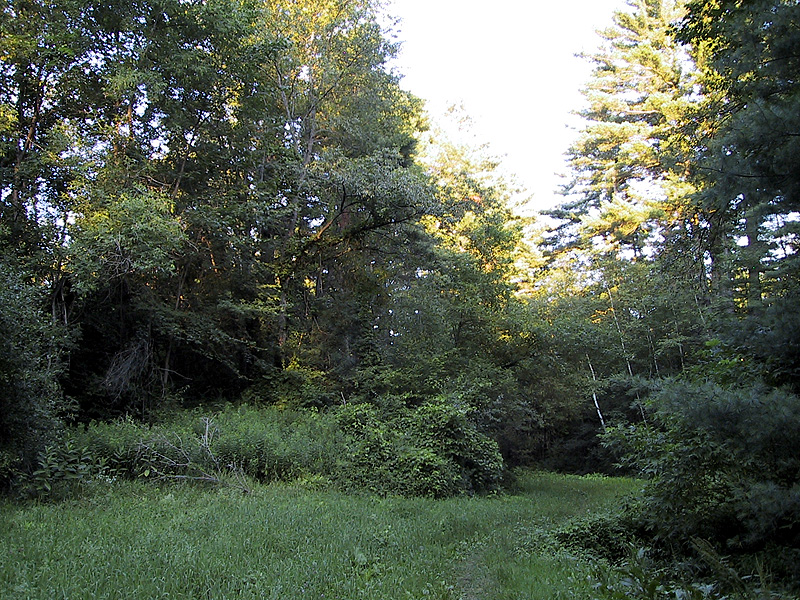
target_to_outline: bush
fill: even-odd
[[[70,437],[76,445],[88,447],[95,455],[104,457],[120,475],[135,477],[157,473],[165,476],[185,475],[188,466],[208,472],[220,468],[238,471],[258,481],[288,480],[305,475],[331,471],[336,443],[332,420],[320,414],[287,411],[271,408],[258,409],[243,406],[230,407],[206,417],[197,411],[189,412],[155,426],[148,426],[128,419],[107,423],[97,422],[71,430]]]
[[[496,442],[480,433],[467,417],[467,413],[443,396],[415,408],[399,411],[389,416],[381,415],[376,407],[365,404],[357,404],[340,407],[334,413],[345,437],[346,449],[339,460],[337,477],[346,488],[367,489],[376,493],[444,497],[456,494],[489,491],[498,487],[502,478],[503,464]]]
[[[500,483],[503,472],[503,462],[496,442],[478,431],[474,423],[470,421],[467,410],[458,406],[446,397],[439,397],[422,405],[416,409],[405,419],[408,435],[417,440],[420,446],[432,449],[452,464],[459,477],[459,489],[470,492],[482,492],[496,489]]]
[[[621,447],[625,451],[628,462],[638,468],[649,480],[637,505],[640,516],[658,537],[684,544],[692,537],[698,537],[741,549],[763,547],[768,541],[800,546],[800,438],[800,398],[787,392],[756,385],[746,388],[726,388],[710,383],[673,382],[664,386],[650,401],[651,423],[609,431],[605,442]]]
[[[451,496],[463,491],[462,480],[453,463],[429,448],[409,447],[400,451],[394,462],[395,477],[393,479],[397,492],[410,496],[417,496],[439,498]]]
[[[210,446],[211,451],[222,462],[242,468],[247,475],[262,481],[289,480],[308,475],[331,472],[337,444],[333,420],[321,413],[284,410],[273,408],[258,409],[245,405],[238,407],[230,407],[214,415],[212,419],[216,432]]]
[[[206,417],[199,412],[184,413],[170,421],[151,427],[127,419],[111,423],[93,423],[70,431],[69,438],[74,446],[89,449],[93,456],[102,457],[113,471],[121,476],[206,480],[220,479],[220,473],[235,473],[260,482],[299,480],[332,481],[343,489],[381,494],[439,497],[493,490],[500,484],[503,465],[496,443],[477,431],[464,412],[442,398],[416,408],[400,410],[387,415],[370,404],[347,404],[327,413],[244,406],[230,407]]]
[[[629,556],[631,548],[638,543],[635,533],[636,528],[626,510],[617,510],[590,514],[580,518],[574,518],[556,530],[554,536],[560,543],[571,550],[581,553],[588,553],[591,557],[604,559],[613,564],[620,564]]]
[[[593,580],[593,587],[597,598],[605,600],[724,600],[731,597],[720,593],[716,584],[690,581],[686,583],[670,581],[668,574],[654,562],[653,562],[644,548],[631,549],[629,551],[629,558],[616,568],[608,569],[603,567],[595,569]],[[745,598],[754,596],[744,595]]]
[[[61,417],[67,407],[57,380],[61,370],[61,352],[67,340],[64,331],[51,323],[41,310],[44,291],[28,283],[22,273],[0,262],[0,303],[4,309],[0,313],[0,339],[4,340],[0,351],[0,410],[0,486],[7,485],[16,472],[29,473],[35,468],[37,457],[49,445],[54,443],[62,426]]]
[[[77,447],[85,447],[96,457],[102,457],[110,467],[121,476],[131,478],[136,477],[142,470],[140,456],[140,445],[143,440],[148,438],[150,434],[150,427],[127,418],[113,422],[93,422],[86,426],[80,426],[69,429],[66,433],[67,442]]]
[[[87,447],[77,447],[70,439],[60,444],[46,447],[38,456],[36,469],[31,473],[24,476],[19,484],[19,490],[23,496],[52,499],[62,499],[74,494],[98,481],[107,482],[115,479],[113,469],[109,468],[105,459],[96,455]]]
[[[379,416],[378,410],[370,404],[349,404],[336,409],[334,415],[338,427],[343,435],[343,447],[337,455],[336,467],[334,477],[343,488],[351,490],[364,490],[374,493],[384,494],[396,491],[397,486],[391,464],[392,459],[395,434]]]

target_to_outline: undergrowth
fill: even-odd
[[[464,411],[440,399],[387,417],[368,404],[345,405],[326,412],[231,406],[211,414],[200,411],[183,412],[152,425],[127,419],[110,422],[95,422],[68,430],[62,440],[46,448],[39,456],[37,469],[19,476],[18,491],[27,496],[63,498],[98,477],[201,481],[247,489],[251,482],[266,483],[305,480],[355,493],[386,494],[443,498],[456,495],[488,492],[498,488],[502,480],[503,464],[496,443],[477,431]]]

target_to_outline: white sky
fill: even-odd
[[[595,31],[611,25],[612,12],[628,8],[624,0],[389,0],[387,13],[402,19],[397,28],[398,39],[404,43],[396,68],[404,76],[400,85],[427,101],[428,111],[435,123],[449,105],[461,104],[473,121],[473,133],[479,142],[488,142],[491,154],[502,157],[502,168],[533,196],[530,208],[537,210],[555,205],[562,199],[555,192],[562,180],[556,174],[566,172],[564,153],[576,135],[581,120],[569,113],[583,106],[580,90],[588,80],[592,65],[574,54],[596,50],[600,41]]]

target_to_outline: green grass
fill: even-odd
[[[567,519],[608,505],[637,484],[625,479],[580,478],[538,473],[521,476],[518,493],[486,497],[439,500],[353,496],[286,485],[257,486],[251,494],[192,486],[160,486],[139,482],[116,482],[77,499],[54,504],[0,504],[0,599],[162,598],[185,599],[303,598],[438,599],[587,598],[586,564],[553,546],[547,532]]]

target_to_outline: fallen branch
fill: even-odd
[[[146,464],[143,475],[161,480],[205,482],[226,487],[234,487],[247,494],[251,491],[242,468],[234,463],[222,465],[211,449],[215,429],[210,419],[204,418],[205,430],[199,440],[199,449],[204,462],[208,462],[211,468],[193,459],[187,444],[178,434],[175,442],[164,434],[139,442],[137,462]]]

